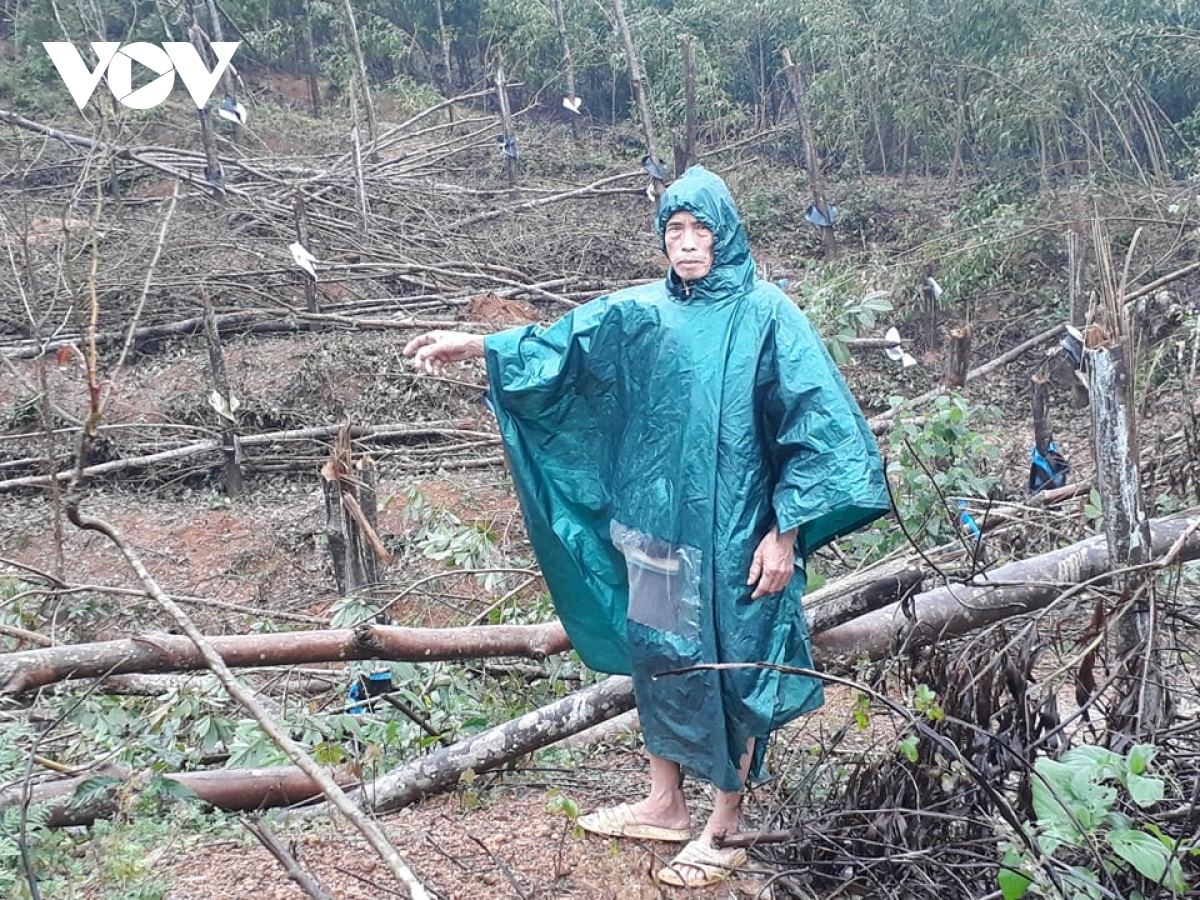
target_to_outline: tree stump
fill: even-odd
[[[972,331],[969,324],[949,331],[949,343],[945,382],[948,387],[955,388],[964,387],[969,369]]]
[[[379,562],[390,563],[391,556],[377,535],[376,478],[370,457],[353,458],[350,446],[350,428],[348,422],[341,430],[330,458],[321,469],[321,477],[327,518],[326,536],[339,593],[343,596],[373,596],[379,582]]]
[[[1140,485],[1136,413],[1123,340],[1110,338],[1103,325],[1090,325],[1085,332],[1084,366],[1089,374],[1091,420],[1097,486],[1103,510],[1106,539],[1114,573],[1112,581],[1120,603],[1127,606],[1116,623],[1116,651],[1121,660],[1121,701],[1115,714],[1110,716],[1110,741],[1119,753],[1133,743],[1151,739],[1167,720],[1169,696],[1161,680],[1153,577],[1148,577],[1143,567],[1151,558],[1151,537]]]

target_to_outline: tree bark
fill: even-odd
[[[296,665],[373,659],[419,662],[499,656],[519,656],[540,659],[571,648],[562,626],[557,621],[536,626],[485,626],[443,629],[409,628],[371,624],[355,628],[269,634],[212,636],[208,641],[229,668]],[[64,680],[102,677],[111,674],[193,671],[205,668],[204,659],[186,636],[157,633],[120,640],[42,648],[0,655],[0,695],[16,695]]]
[[[349,43],[356,62],[357,77],[367,118],[368,130],[367,142],[369,158],[374,158],[375,142],[378,133],[375,113],[370,89],[368,73],[362,50],[351,0],[344,0],[343,5]]]
[[[553,7],[555,19],[563,60],[565,85],[568,99],[574,103],[578,98],[575,69],[569,42],[563,5],[563,0],[553,0]],[[578,140],[579,136],[579,118],[578,109],[570,111],[570,119],[573,139]]]
[[[221,769],[193,772],[167,773],[163,777],[186,787],[205,803],[226,811],[249,811],[264,808],[294,805],[311,799],[321,793],[318,785],[297,766],[280,766],[255,769]],[[119,812],[118,793],[134,773],[121,767],[105,766],[98,769],[66,778],[32,784],[28,802],[48,804],[49,827],[86,826],[98,819],[108,818]],[[74,794],[83,782],[103,777],[117,779],[117,783],[85,804],[72,803]],[[23,803],[24,785],[18,785],[0,792],[0,810]],[[345,771],[330,772],[330,776],[344,788],[358,782],[357,777]]]
[[[952,584],[916,595],[907,605],[893,604],[826,631],[814,634],[814,658],[822,667],[838,671],[850,671],[858,659],[880,659],[905,646],[930,644],[943,637],[957,636],[1008,617],[1040,610],[1058,599],[1070,586],[1095,578],[1113,569],[1104,535],[1097,536],[1044,555],[1003,565],[960,584]],[[1200,558],[1200,514],[1181,518],[1155,520],[1151,525],[1151,559],[1174,553],[1171,563]],[[911,617],[904,609],[911,608]]]
[[[1073,327],[1082,332],[1087,324],[1089,299],[1082,289],[1084,266],[1084,258],[1081,246],[1083,228],[1082,221],[1077,219],[1067,233],[1069,322]],[[1077,409],[1086,408],[1089,402],[1088,389],[1079,378],[1073,378],[1072,383],[1072,406]]]
[[[241,453],[236,416],[237,401],[229,385],[224,362],[219,331],[216,324],[214,309],[206,293],[201,292],[204,309],[205,331],[214,390],[213,405],[221,418],[222,430],[222,449],[225,459],[222,480],[226,495],[232,498],[240,496],[244,491],[244,480],[241,468]]]
[[[517,138],[513,127],[502,57],[497,60],[497,67],[494,81],[499,109],[501,126],[501,146],[506,178],[510,187],[515,187],[518,178]]]
[[[957,328],[951,329],[948,334],[949,340],[945,384],[951,388],[960,388],[965,385],[970,365],[970,355],[972,332],[970,324]]]
[[[428,795],[454,786],[466,771],[484,772],[633,708],[634,702],[631,679],[623,676],[612,676],[591,687],[576,692],[552,704],[408,763],[366,784],[351,796],[370,809],[381,812],[397,809],[415,802]]]
[[[219,12],[215,0],[206,0],[206,7],[210,24],[210,33],[213,40],[221,43],[225,40]],[[225,96],[236,102],[237,96],[232,63],[224,69],[221,78],[221,85]],[[233,140],[240,143],[244,136],[244,125],[240,120],[233,122]]]
[[[450,50],[450,41],[444,18],[443,0],[435,0],[435,8],[439,39],[442,73],[435,81],[445,97],[448,99],[454,96],[454,82]],[[452,103],[448,108],[449,121],[453,123],[455,119],[455,111]]]
[[[330,458],[322,469],[321,474],[326,513],[326,536],[338,589],[341,596],[374,596],[379,583],[379,561],[390,562],[390,556],[377,535],[377,520],[375,474],[369,457],[354,458],[351,451],[351,428],[347,422],[341,429]]]
[[[1039,453],[1045,458],[1049,450],[1049,446],[1053,438],[1053,432],[1049,421],[1048,402],[1048,395],[1049,377],[1041,371],[1031,376],[1031,397],[1032,419],[1034,433],[1035,445]]]
[[[217,150],[211,115],[206,106],[197,110],[201,136],[201,141],[205,157],[205,179],[211,188],[213,200],[224,203],[226,197],[224,175]],[[191,31],[191,43],[203,60],[208,55],[204,47],[198,25],[193,24]]]
[[[311,5],[310,0],[301,0],[302,8],[300,19],[300,30],[299,34],[301,63],[307,80],[312,114],[314,118],[321,118],[323,113],[321,92],[314,52],[314,42],[311,17]]]
[[[308,226],[306,204],[303,192],[298,188],[293,194],[293,208],[296,239],[306,251],[312,251]],[[310,313],[319,313],[320,309],[317,291],[317,284],[316,279],[303,269],[299,269],[298,276],[304,283],[305,309]]]
[[[1132,394],[1132,377],[1126,365],[1124,343],[1110,340],[1102,325],[1091,325],[1085,333],[1084,364],[1089,376],[1089,390],[1096,482],[1103,510],[1108,555],[1118,570],[1113,583],[1121,603],[1128,605],[1117,621],[1115,650],[1122,661],[1119,713],[1111,717],[1110,730],[1126,743],[1152,740],[1156,731],[1165,723],[1168,698],[1161,676],[1154,597],[1154,580],[1142,569],[1151,553],[1150,527],[1145,513],[1141,489],[1135,404]]]
[[[691,36],[686,34],[679,37],[684,77],[684,133],[682,145],[676,144],[675,163],[675,173],[680,174],[697,162],[696,147],[697,136],[695,71],[692,50]]]

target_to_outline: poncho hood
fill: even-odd
[[[666,252],[665,233],[666,225],[671,216],[680,211],[690,212],[713,233],[713,269],[697,282],[682,282],[672,269],[667,278],[668,290],[678,299],[687,302],[716,302],[750,289],[754,280],[754,266],[747,237],[732,197],[724,181],[702,166],[692,166],[670,186],[660,200],[655,222],[662,250]]]

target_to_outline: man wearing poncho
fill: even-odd
[[[430,371],[447,361],[485,357],[490,401],[497,416],[533,546],[560,617],[583,662],[600,671],[631,674],[650,764],[650,797],[580,817],[580,826],[603,835],[686,841],[691,823],[681,788],[681,770],[715,785],[714,808],[702,832],[657,876],[665,883],[692,886],[719,880],[745,854],[713,847],[713,838],[737,830],[741,792],[758,774],[770,732],[824,702],[819,680],[764,668],[707,669],[657,676],[698,664],[756,662],[811,668],[811,650],[802,605],[804,559],[822,545],[883,515],[889,506],[876,445],[842,379],[804,314],[776,287],[757,279],[745,233],[723,180],[696,166],[671,185],[661,199],[655,223],[672,266],[663,282],[614,292],[578,308],[550,326],[517,328],[486,337],[435,331],[412,341],[404,350]]]

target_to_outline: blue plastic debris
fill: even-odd
[[[827,204],[827,214],[823,213],[817,206],[813,205],[808,206],[805,217],[807,221],[819,227],[825,228],[832,227],[837,217],[837,207],[831,204]]]
[[[960,498],[957,502],[960,512],[960,522],[965,526],[972,536],[978,539],[981,535],[981,530],[974,519],[967,510],[967,502]]]
[[[505,136],[501,135],[496,135],[495,140],[502,155],[514,159],[520,159],[517,144],[517,137],[514,135]]]
[[[368,700],[394,690],[390,671],[386,669],[378,669],[368,674],[360,674],[351,686],[348,692],[348,698],[351,704],[347,709],[351,714],[358,715],[366,711]]]
[[[1030,495],[1042,490],[1066,486],[1071,471],[1070,465],[1054,442],[1049,442],[1045,456],[1040,452],[1036,445],[1032,447],[1030,453],[1031,463],[1028,487]]]
[[[666,165],[662,160],[654,159],[649,154],[643,157],[641,164],[642,167],[653,180],[665,181],[668,174],[668,170]]]

